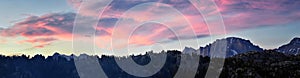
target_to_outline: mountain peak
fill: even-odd
[[[300,38],[298,37],[296,37],[292,39],[290,43],[291,44],[296,45],[296,44],[300,45]]]
[[[243,38],[235,37],[228,37],[225,39],[241,39]]]
[[[248,40],[236,37],[226,37],[228,38],[219,39],[213,42],[213,43],[206,46],[202,48],[201,47],[199,48],[200,50],[201,55],[208,56],[219,56],[218,54],[216,55],[211,55],[211,51],[212,51],[214,50],[209,50],[214,46],[220,46],[218,45],[222,44],[226,45],[226,57],[230,57],[234,55],[247,52],[252,51],[256,51],[260,52],[264,50],[263,49],[257,46],[250,42],[250,40]],[[219,47],[220,49],[223,47]],[[217,48],[218,50],[218,47],[214,47]]]
[[[56,52],[51,56],[59,56],[61,55],[57,52]]]
[[[185,47],[183,51],[182,52],[186,54],[191,54],[196,52],[196,50],[194,48],[190,47]]]
[[[243,41],[246,42],[251,43],[250,40],[242,39],[244,38],[233,37],[229,37],[225,39],[230,43],[239,41]]]
[[[245,43],[252,44],[250,40],[242,39],[244,38],[234,37],[226,37],[228,38],[218,39],[211,44],[217,43],[220,42],[224,41],[222,42],[226,41],[227,44],[238,44],[242,42],[243,43]]]

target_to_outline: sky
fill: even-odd
[[[216,39],[233,36],[251,40],[254,44],[266,49],[273,49],[289,42],[292,38],[300,36],[299,30],[300,28],[300,0],[213,0],[214,4],[205,3],[211,0],[200,0],[200,5],[195,5],[196,1],[192,2],[186,0],[103,0],[99,1],[79,0],[3,0],[0,4],[0,54],[9,55],[17,55],[21,54],[32,55],[38,54],[51,55],[55,52],[66,54],[74,54],[74,46],[85,48],[80,50],[88,50],[79,53],[88,53],[91,49],[96,50],[90,54],[100,54],[125,55],[157,49],[157,50],[176,49],[182,50],[183,47],[187,46],[196,48],[200,46],[204,46],[212,42]],[[120,52],[129,49],[128,52]],[[81,39],[81,41],[73,41]]]

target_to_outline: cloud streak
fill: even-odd
[[[292,22],[299,21],[300,17],[300,16],[296,14],[300,12],[299,6],[300,8],[300,1],[298,0],[216,0],[216,2],[220,8],[220,12],[222,13],[224,17],[225,23],[229,28],[230,29],[238,29],[253,28],[263,26],[269,26],[281,24],[284,24]]]

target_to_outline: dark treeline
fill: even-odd
[[[261,78],[271,77],[280,78],[293,78],[300,77],[300,55],[287,55],[282,53],[271,51],[265,51],[263,52],[249,52],[242,54],[236,55],[232,57],[226,58],[225,62],[224,67],[220,76],[220,78],[242,78],[246,77]],[[79,78],[74,61],[77,58],[81,58],[81,56],[75,56],[73,55],[69,56],[61,55],[57,53],[52,56],[46,58],[41,55],[37,55],[31,58],[25,55],[19,56],[0,56],[0,78]],[[166,62],[161,70],[157,73],[150,78],[171,78],[175,75],[180,63],[181,53],[180,51],[174,51],[170,51],[166,52],[167,56]],[[99,62],[107,76],[110,78],[138,78],[134,76],[129,74],[128,74],[119,67],[116,62],[114,56],[110,56],[102,55],[101,58],[98,58]],[[204,78],[209,65],[210,59],[209,57],[205,57],[194,55],[189,56],[192,57],[200,57],[199,66],[195,78]],[[144,55],[132,55],[128,57],[132,57],[135,62],[141,65],[145,65],[151,61],[150,57],[148,52]],[[154,55],[162,54],[164,53],[153,53]],[[219,58],[213,58],[216,59],[222,60]],[[127,58],[120,58],[123,59],[129,59]],[[218,70],[217,68],[213,70]]]

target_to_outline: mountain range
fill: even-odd
[[[247,52],[253,51],[260,52],[264,51],[264,49],[259,47],[260,46],[255,45],[249,40],[244,39],[235,37],[227,37],[229,38],[219,39],[217,40],[212,43],[207,45],[204,47],[200,47],[199,49],[195,49],[190,47],[185,47],[183,51],[181,51],[185,54],[198,54],[204,56],[212,56],[211,54],[212,50],[212,46],[220,45],[217,43],[224,43],[225,41],[226,49],[226,57],[230,57],[235,55],[240,54]],[[287,54],[296,55],[300,53],[300,38],[299,38],[295,37],[297,38],[292,39],[289,43],[279,47],[280,48],[272,49],[278,52],[281,52]],[[214,55],[217,56],[219,55]]]
[[[232,37],[228,37],[230,38],[220,39],[204,47],[200,47],[199,49],[195,49],[187,47],[182,51],[172,50],[168,50],[165,52],[158,53],[148,52],[143,55],[130,55],[126,57],[122,57],[102,55],[101,57],[95,56],[91,56],[86,54],[82,54],[78,56],[74,55],[69,55],[71,56],[56,53],[51,56],[45,57],[41,55],[36,55],[31,58],[25,55],[19,56],[6,56],[0,55],[0,78],[80,78],[78,70],[76,67],[76,59],[84,60],[88,63],[90,63],[96,59],[91,59],[96,57],[103,70],[108,77],[109,78],[141,78],[130,74],[122,70],[117,64],[116,60],[132,59],[138,64],[143,65],[147,65],[151,60],[150,55],[156,56],[160,56],[163,54],[167,55],[165,63],[159,72],[151,76],[145,78],[173,78],[176,74],[179,69],[180,65],[192,60],[191,58],[199,57],[199,64],[194,78],[204,78],[206,74],[208,69],[217,70],[221,70],[217,67],[214,67],[214,65],[219,65],[218,62],[211,62],[211,60],[218,61],[224,60],[223,58],[210,58],[211,54],[211,51],[219,51],[217,50],[211,50],[217,48],[211,48],[213,47],[225,42],[226,42],[226,56],[225,61],[219,78],[300,78],[300,56],[298,48],[299,48],[299,38],[295,38],[288,43],[276,49],[270,50],[264,50],[258,46],[255,45],[248,40],[240,38]],[[188,54],[193,54],[189,56],[184,57],[190,59],[183,61],[181,61],[183,57]],[[191,71],[196,69],[191,69],[187,68],[182,71]],[[158,66],[153,65],[148,67],[155,68]],[[89,69],[88,65],[87,67],[83,66],[84,69]],[[200,57],[193,55],[197,54],[201,55]],[[209,68],[210,64],[213,67]]]
[[[229,38],[218,39],[215,41],[203,47],[198,47],[200,48],[196,49],[189,47],[185,47],[181,52],[184,54],[195,54],[200,55],[204,57],[206,56],[211,57],[211,56],[216,57],[220,57],[222,56],[217,54],[221,52],[215,52],[215,54],[214,55],[210,54],[214,51],[219,51],[217,50],[211,50],[214,49],[218,49],[218,47],[211,47],[220,45],[220,43],[222,43],[226,42],[226,47],[225,51],[226,55],[225,56],[226,58],[231,57],[235,55],[242,54],[253,51],[258,52],[262,52],[265,50],[257,45],[255,45],[249,40],[248,40],[236,37],[227,37]],[[289,55],[296,55],[300,54],[300,38],[296,37],[297,38],[293,38],[288,44],[285,44],[275,49],[269,49],[272,50]],[[70,55],[70,56],[57,53],[56,53],[49,57],[57,58],[60,57],[64,57],[68,60],[69,60],[75,57],[83,58],[90,55],[84,54],[82,54],[78,56],[72,55]]]

